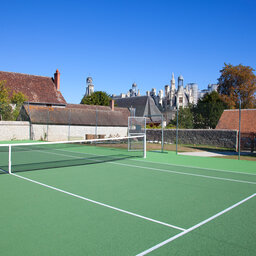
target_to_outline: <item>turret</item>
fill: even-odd
[[[86,96],[88,95],[92,95],[90,94],[94,93],[94,85],[92,83],[92,77],[87,77],[86,80]]]
[[[171,86],[171,91],[174,91],[175,89],[175,84],[174,73],[172,73]]]

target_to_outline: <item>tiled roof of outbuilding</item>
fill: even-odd
[[[15,91],[16,92],[21,92],[28,97],[29,102],[39,103],[58,104],[66,104],[66,102],[60,91],[57,91],[56,87],[54,83],[53,78],[49,77],[40,76],[24,74],[12,72],[8,72],[0,71],[0,81],[4,80],[6,81],[6,85],[11,91],[11,93]]]
[[[105,111],[111,111],[110,107],[108,106],[94,105],[78,104],[69,104],[65,105],[69,108],[80,109],[97,110],[96,109],[98,110]],[[122,111],[128,113],[128,108],[118,107],[114,107],[114,110],[117,111]]]
[[[128,117],[130,113],[128,109],[124,109],[118,110],[119,108],[112,111],[110,107],[100,106],[85,105],[75,104],[70,104],[65,107],[51,107],[31,105],[24,105],[21,110],[18,120],[29,120],[35,124],[41,124],[72,125],[95,126],[96,124],[99,126],[119,126],[128,127]]]
[[[224,111],[216,127],[216,129],[224,129],[239,130],[239,110],[237,109],[235,110],[224,110]],[[241,132],[245,133],[250,132],[256,132],[256,109],[242,109],[241,112]]]

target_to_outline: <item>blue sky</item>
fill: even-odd
[[[132,82],[136,82],[142,94],[151,88],[164,89],[164,85],[169,84],[173,71],[177,82],[178,75],[182,74],[184,78],[184,83],[196,82],[202,90],[210,83],[216,83],[219,76],[219,70],[224,66],[224,62],[236,65],[240,63],[255,68],[256,56],[256,4],[256,0],[222,1],[217,0],[203,1],[124,0],[64,1],[25,1],[1,1],[0,29],[1,33],[0,48],[0,70],[46,76],[52,76],[58,67],[61,74],[61,91],[68,103],[79,103],[85,92],[85,81],[87,76],[92,76],[95,90],[103,90],[110,94],[118,94],[130,90]]]

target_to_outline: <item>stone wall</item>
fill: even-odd
[[[189,144],[206,145],[219,147],[223,147],[233,149],[237,149],[237,138],[238,132],[235,130],[225,130],[203,129],[178,129],[178,144]],[[147,129],[147,141],[161,141],[161,129]],[[164,129],[164,143],[175,143],[176,139],[176,129]]]

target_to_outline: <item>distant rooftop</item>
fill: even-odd
[[[0,71],[0,81],[4,80],[6,81],[6,85],[11,91],[11,93],[16,92],[21,92],[28,97],[28,101],[32,103],[61,104],[66,104],[66,102],[60,91],[57,88],[55,83],[54,78],[50,77],[34,75],[11,72]]]

